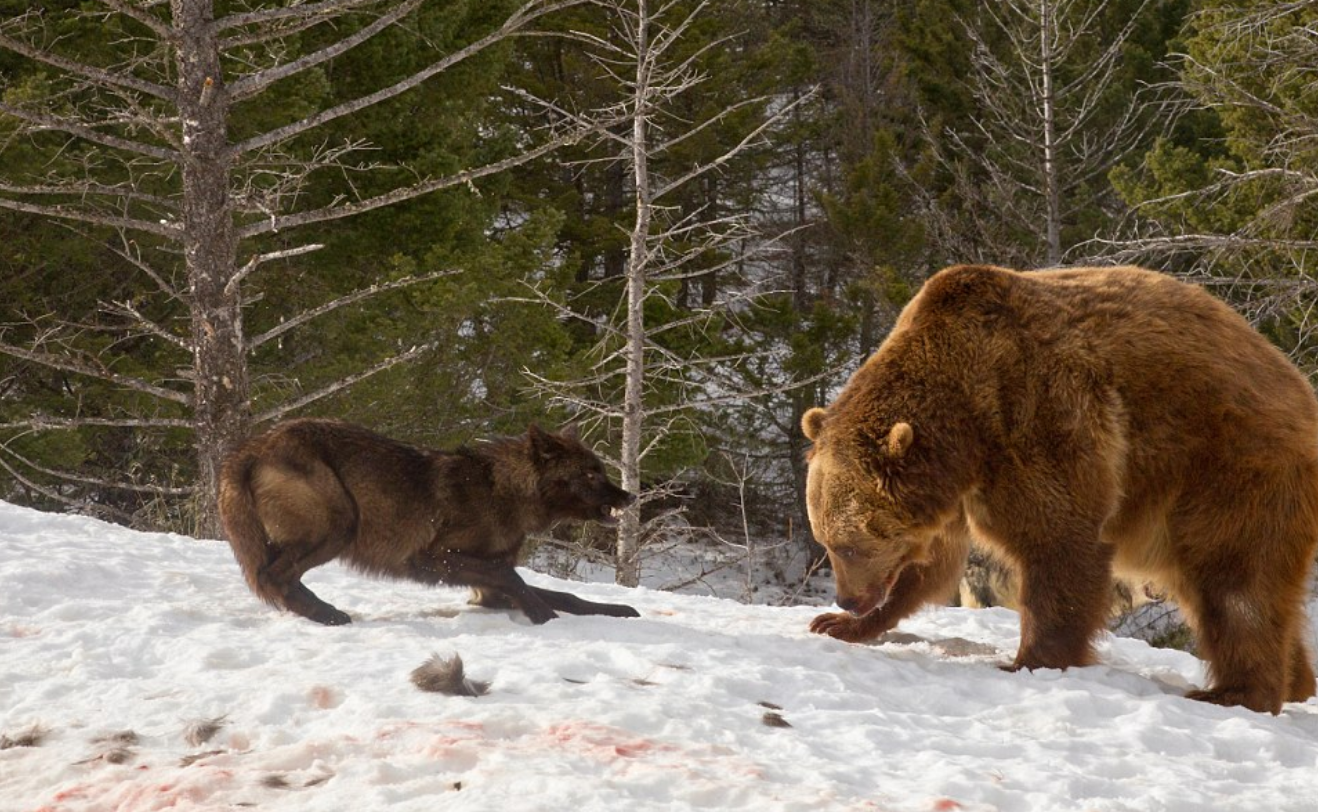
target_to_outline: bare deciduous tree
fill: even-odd
[[[1152,2],[1144,0],[1117,30],[1109,30],[1112,0],[1005,0],[980,6],[977,18],[959,21],[972,48],[972,74],[966,79],[978,109],[973,131],[947,133],[947,147],[940,158],[958,180],[958,192],[987,214],[945,225],[948,231],[968,227],[983,233],[985,247],[998,254],[996,262],[1059,265],[1068,247],[1062,231],[1080,209],[1093,205],[1097,189],[1106,188],[1106,174],[1146,140],[1152,126],[1165,125],[1168,118],[1149,115],[1149,107],[1165,101],[1153,87],[1111,110],[1112,93],[1120,77],[1124,50]],[[1038,249],[1010,247],[1014,234],[1026,234]]]
[[[709,182],[726,172],[733,160],[755,146],[811,94],[784,101],[766,97],[746,98],[693,121],[675,112],[676,100],[702,86],[701,57],[712,49],[731,46],[732,36],[691,47],[691,33],[711,4],[707,1],[688,4],[642,0],[599,0],[614,22],[609,38],[578,34],[591,48],[597,65],[622,92],[616,105],[593,115],[623,125],[606,129],[614,160],[624,164],[633,205],[621,300],[615,313],[599,320],[573,312],[568,304],[554,303],[568,317],[589,319],[600,334],[590,378],[566,382],[535,378],[537,386],[581,415],[620,427],[619,465],[623,488],[643,495],[621,518],[617,542],[616,581],[635,586],[640,580],[640,551],[648,532],[642,522],[642,507],[671,492],[664,484],[644,481],[645,461],[674,432],[687,429],[692,411],[751,396],[725,370],[745,358],[740,352],[694,357],[674,351],[665,340],[679,331],[694,335],[731,322],[758,292],[743,279],[733,282],[754,252],[767,246],[745,213],[718,213],[712,200],[697,208],[678,204],[679,193],[696,183]],[[691,140],[714,130],[744,110],[768,110],[743,136],[712,158],[692,165],[668,159]],[[646,306],[661,299],[673,306],[672,291],[694,280],[702,281],[706,294],[663,323],[646,323]],[[547,291],[540,291],[540,301],[553,302]]]
[[[1200,157],[1169,143],[1159,144],[1146,162],[1142,178],[1131,177],[1131,195],[1135,200],[1136,235],[1100,245],[1118,259],[1181,268],[1192,278],[1211,287],[1262,327],[1301,365],[1311,370],[1318,361],[1312,341],[1318,334],[1318,289],[1313,270],[1318,243],[1313,224],[1318,211],[1318,117],[1312,104],[1313,73],[1318,55],[1318,7],[1310,0],[1271,0],[1251,6],[1230,5],[1201,11],[1190,19],[1186,52],[1178,56],[1181,88],[1200,108],[1215,111],[1224,125],[1223,153]]]
[[[104,422],[148,429],[187,426],[195,432],[197,530],[217,532],[214,498],[220,461],[227,450],[248,433],[254,421],[272,419],[425,351],[425,346],[402,349],[339,382],[253,416],[248,358],[255,349],[318,316],[376,293],[435,275],[372,287],[292,316],[272,331],[249,337],[243,326],[244,283],[264,265],[318,248],[286,236],[298,227],[336,220],[475,181],[545,154],[584,135],[580,129],[557,130],[509,158],[440,176],[416,172],[384,191],[356,194],[350,183],[343,194],[322,204],[310,203],[304,192],[312,175],[363,173],[377,168],[360,156],[369,144],[349,139],[308,153],[291,146],[296,139],[418,87],[429,79],[521,33],[543,16],[583,0],[529,0],[486,34],[451,52],[435,51],[424,67],[389,84],[275,127],[235,138],[232,125],[235,106],[269,92],[276,84],[330,62],[409,18],[422,0],[322,0],[236,10],[217,17],[214,0],[97,0],[59,11],[36,9],[0,22],[0,48],[44,68],[39,93],[10,92],[0,102],[1,149],[34,142],[59,154],[48,170],[0,179],[0,208],[52,218],[99,237],[115,233],[113,249],[144,280],[140,295],[104,306],[123,331],[165,343],[187,374],[153,379],[117,370],[112,347],[98,355],[76,346],[77,326],[44,319],[23,343],[0,338],[0,353],[134,391],[168,405],[163,411]],[[58,33],[79,15],[103,24],[96,46]],[[38,416],[9,428],[40,430],[92,424],[72,416]],[[185,325],[159,320],[148,299],[180,304],[189,316]],[[298,38],[309,31],[330,43],[301,52]]]

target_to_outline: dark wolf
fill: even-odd
[[[348,624],[351,617],[313,594],[300,580],[307,571],[337,558],[365,574],[474,588],[474,604],[518,607],[537,625],[563,613],[635,617],[639,614],[629,606],[589,602],[570,594],[529,586],[514,569],[527,533],[540,531],[561,520],[595,520],[607,525],[616,524],[615,511],[629,505],[635,497],[610,482],[598,457],[581,443],[573,427],[554,433],[532,426],[524,436],[492,440],[448,451],[413,447],[345,422],[300,418],[283,423],[238,447],[224,462],[219,491],[219,512],[231,547],[250,588],[260,599],[326,625]]]

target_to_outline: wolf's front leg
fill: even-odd
[[[530,587],[551,609],[576,615],[600,615],[614,617],[640,617],[640,613],[631,606],[588,601],[572,594],[535,587]]]
[[[558,616],[553,609],[517,573],[512,564],[504,560],[487,560],[456,552],[428,549],[415,554],[409,563],[409,576],[424,583],[474,587],[481,593],[489,592],[500,593],[516,604],[533,623],[541,624]]]

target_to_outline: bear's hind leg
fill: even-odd
[[[1303,642],[1303,634],[1297,633],[1296,638],[1291,647],[1291,666],[1286,701],[1295,702],[1302,702],[1314,696],[1316,692],[1315,677],[1311,656],[1307,646]]]
[[[1201,588],[1196,596],[1182,596],[1180,602],[1195,630],[1200,655],[1208,662],[1211,688],[1188,692],[1188,698],[1226,706],[1240,705],[1259,712],[1278,713],[1291,684],[1298,675],[1295,648],[1298,638],[1294,622],[1279,615],[1273,595],[1261,599],[1238,587],[1234,589]]]

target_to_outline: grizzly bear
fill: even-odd
[[[1081,666],[1094,662],[1092,640],[1104,625],[1115,573],[1151,580],[1174,597],[1195,631],[1199,653],[1208,662],[1211,687],[1190,693],[1192,698],[1278,714],[1284,701],[1301,701],[1315,695],[1315,677],[1304,639],[1307,576],[1318,538],[1318,402],[1303,375],[1239,315],[1198,287],[1134,266],[1021,272],[989,266],[955,266],[932,276],[901,314],[883,345],[855,372],[832,405],[807,411],[801,423],[813,446],[808,457],[806,496],[809,520],[833,567],[840,613],[821,614],[810,629],[850,642],[873,639],[925,604],[945,600],[954,592],[973,539],[1009,564],[1018,574],[1022,639],[1011,670]]]

